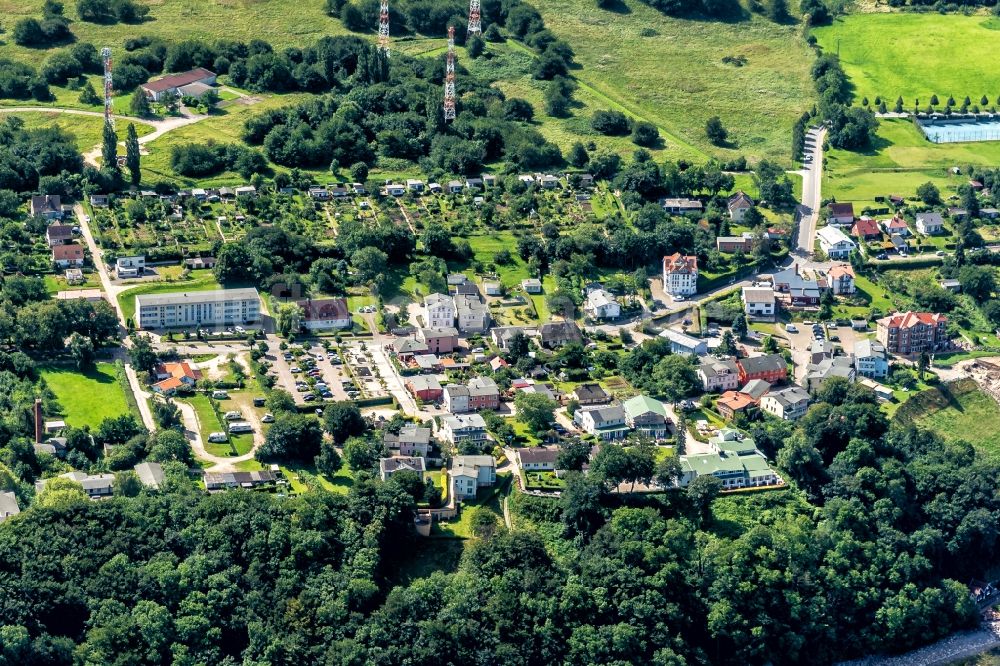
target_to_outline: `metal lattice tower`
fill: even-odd
[[[445,121],[454,120],[456,116],[455,89],[455,66],[454,35],[455,31],[453,26],[449,26],[448,31],[448,47],[447,54],[443,109]]]
[[[481,13],[480,0],[470,0],[468,23],[468,35],[479,35],[482,33],[481,24]]]
[[[105,122],[111,123],[114,127],[113,106],[113,95],[112,56],[110,48],[104,47],[101,51],[104,69],[104,112]]]
[[[389,56],[389,9],[388,0],[381,0],[378,39],[378,48],[385,56]]]

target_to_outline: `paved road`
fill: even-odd
[[[798,214],[799,222],[796,253],[804,257],[810,256],[813,252],[818,214],[822,199],[821,193],[823,160],[823,145],[827,132],[825,128],[812,129],[806,134],[805,143],[805,156],[807,160],[801,173],[803,177],[803,186],[802,203]]]

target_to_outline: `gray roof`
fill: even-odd
[[[470,380],[467,385],[470,396],[478,396],[499,394],[499,390],[497,385],[493,379],[486,377],[477,377]]]
[[[453,430],[459,430],[469,428],[481,429],[485,430],[486,426],[485,422],[482,416],[478,414],[468,414],[466,415],[453,415],[447,416],[442,419],[442,424],[447,426]]]
[[[538,329],[543,342],[566,339],[571,340],[582,340],[582,335],[578,326],[573,322],[553,322],[544,324]]]
[[[427,444],[430,442],[431,432],[430,428],[418,426],[413,423],[402,426],[398,434],[386,433],[383,439],[386,444],[394,443]]]
[[[625,417],[624,407],[620,404],[607,405],[609,406],[596,407],[583,410],[591,414],[596,426],[600,426],[604,423],[611,421],[622,421]]]
[[[555,464],[558,458],[560,452],[558,447],[534,447],[528,448],[518,449],[518,456],[522,464],[535,463],[535,464],[544,463]]]
[[[740,391],[740,392],[750,396],[755,400],[759,400],[763,396],[769,392],[771,385],[766,381],[759,379],[755,379],[748,382]]]
[[[452,385],[446,385],[443,389],[446,394],[451,398],[460,397],[467,397],[470,395],[470,391],[467,386],[459,384],[454,384]]]
[[[259,295],[256,288],[235,288],[193,292],[176,292],[139,295],[135,297],[137,308],[144,306],[177,304],[178,302],[189,303],[211,303],[229,300],[259,300]]]
[[[142,483],[146,486],[159,489],[165,478],[162,466],[158,463],[154,462],[144,462],[135,466],[135,471]]]
[[[20,509],[15,494],[11,492],[0,492],[0,522],[2,522],[9,517],[20,513]]]
[[[917,214],[916,219],[919,223],[921,221],[926,224],[937,225],[943,224],[942,214],[935,212],[926,212]]]
[[[797,385],[793,385],[773,392],[768,393],[766,397],[774,399],[784,407],[789,407],[804,401],[808,403],[810,397],[807,391],[803,388]]]
[[[380,471],[384,473],[400,471],[406,471],[425,472],[425,459],[421,457],[390,457],[390,458],[380,458]]]
[[[886,351],[884,345],[876,341],[869,339],[864,339],[856,342],[854,346],[854,355],[858,358],[866,358],[874,356],[886,357]]]
[[[783,356],[779,354],[771,354],[767,355],[740,359],[739,363],[747,374],[754,374],[760,372],[776,371],[777,369],[787,370],[787,364]]]

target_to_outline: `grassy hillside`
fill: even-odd
[[[947,440],[965,440],[986,456],[995,459],[1000,458],[1000,432],[996,429],[1000,419],[1000,405],[988,395],[982,392],[973,380],[962,380],[948,385],[926,391],[914,397],[900,408],[895,417],[896,421],[904,424],[913,423],[934,431]]]
[[[126,37],[149,35],[171,40],[180,40],[192,38],[211,39],[225,38],[246,41],[257,38],[268,40],[275,48],[312,43],[324,35],[340,34],[345,32],[340,22],[325,15],[322,0],[143,0],[151,9],[152,19],[140,25],[99,25],[76,20],[76,0],[63,0],[67,17],[74,20],[71,29],[79,41],[91,42],[97,46],[121,47]],[[44,60],[47,51],[16,46],[8,33],[21,17],[31,16],[40,17],[43,0],[0,0],[0,14],[7,32],[0,47],[0,57],[13,56],[20,60],[37,64]]]
[[[850,15],[836,21],[833,25],[816,29],[812,32],[827,53],[839,53],[845,69],[856,89],[857,97],[882,95],[894,102],[900,94],[911,109],[916,97],[925,106],[932,94],[938,95],[942,103],[952,94],[959,103],[968,94],[976,104],[984,93],[994,105],[1000,92],[1000,74],[989,58],[975,55],[993,53],[1000,45],[1000,18],[983,16],[887,13]]]
[[[834,196],[839,200],[869,202],[876,196],[891,194],[912,195],[921,183],[934,181],[942,191],[953,188],[968,179],[950,174],[949,169],[954,166],[974,165],[993,166],[1000,162],[1000,142],[937,144],[927,141],[922,132],[911,121],[902,119],[882,119],[880,123],[877,140],[871,151],[855,152],[834,149],[826,153],[823,189],[824,196]]]
[[[550,29],[572,45],[581,68],[573,72],[588,93],[600,97],[607,106],[619,105],[654,122],[675,136],[675,142],[667,138],[668,148],[691,150],[723,156],[743,154],[788,160],[791,127],[798,115],[812,106],[814,97],[808,71],[815,57],[801,37],[800,25],[779,25],[760,18],[734,23],[694,21],[670,18],[636,0],[627,0],[627,8],[616,12],[599,9],[594,0],[551,0],[537,5]],[[706,119],[718,114],[735,142],[735,150],[722,150],[710,145],[704,133]],[[726,55],[747,57],[746,66],[737,67],[721,62]],[[648,27],[656,31],[654,36],[642,37]]]

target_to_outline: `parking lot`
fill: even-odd
[[[813,326],[804,322],[793,324],[797,329],[796,333],[787,331],[784,326],[778,326],[778,337],[785,337],[789,343],[796,369],[796,379],[800,381],[804,378],[809,360],[811,343],[816,339],[813,332]],[[824,339],[829,340],[842,349],[843,354],[852,354],[855,342],[865,339],[872,331],[855,331],[849,326],[836,326],[831,328],[823,325]]]
[[[387,395],[360,345],[349,345],[342,347],[340,354],[334,346],[326,350],[319,342],[307,341],[300,344],[291,345],[286,351],[276,350],[267,354],[266,358],[270,363],[278,386],[291,394],[297,404],[320,404],[325,401],[342,401]],[[342,360],[351,366],[346,367]]]

